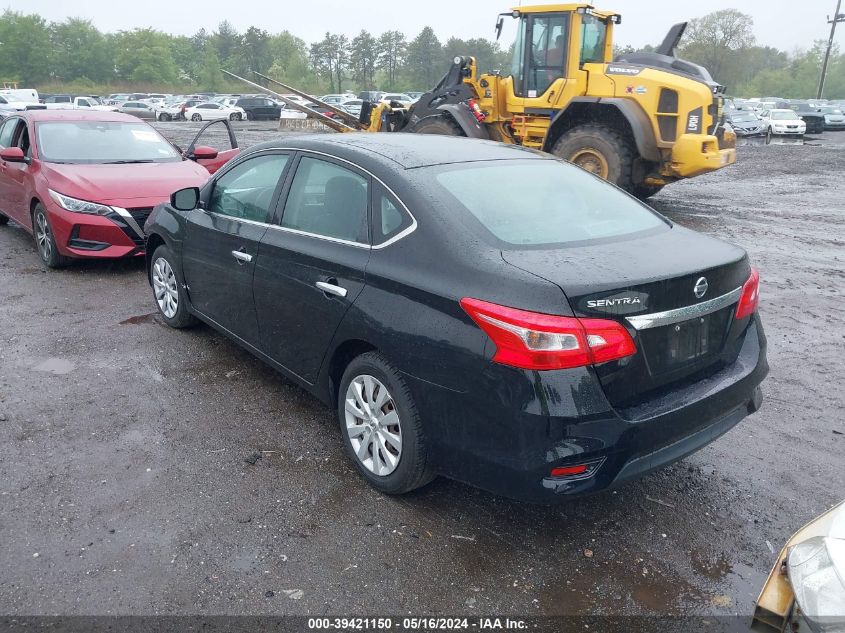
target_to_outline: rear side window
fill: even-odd
[[[289,159],[287,154],[268,154],[245,160],[228,171],[215,182],[209,206],[210,211],[230,217],[258,222],[266,222],[269,208],[281,176]]]
[[[368,244],[368,180],[357,173],[333,163],[318,159],[303,157],[300,162],[285,205],[281,226],[315,235],[363,244]]]
[[[398,200],[380,184],[376,183],[374,187],[373,206],[373,244],[377,245],[385,242],[398,235],[413,224],[413,220]]]
[[[435,171],[432,179],[435,189],[439,191],[447,208],[454,207],[467,213],[479,223],[485,233],[510,246],[546,246],[619,237],[669,226],[662,218],[638,201],[617,188],[573,165],[558,160],[514,160],[450,165],[428,168]]]

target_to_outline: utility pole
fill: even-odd
[[[837,0],[837,6],[832,21],[830,18],[828,21],[831,25],[830,35],[827,48],[824,59],[818,90],[817,98],[821,99],[823,94],[828,64],[833,44],[836,27],[837,23],[841,22],[845,22],[845,14],[839,12],[840,11],[842,0]]]

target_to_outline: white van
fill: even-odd
[[[0,90],[0,94],[9,94],[17,97],[19,100],[31,103],[39,103],[39,97],[38,92],[34,89],[17,89],[7,88]]]

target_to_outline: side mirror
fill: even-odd
[[[200,195],[200,191],[198,187],[189,187],[177,191],[171,194],[170,201],[171,206],[176,209],[182,211],[190,211],[196,209],[199,203]]]
[[[194,148],[191,158],[196,159],[213,159],[218,157],[219,151],[213,148],[206,146],[199,146]]]
[[[497,42],[500,39],[503,28],[504,20],[503,16],[499,16],[495,28],[496,38]]]
[[[0,151],[0,159],[6,162],[15,163],[22,163],[26,162],[26,158],[21,148],[17,147],[9,147]]]

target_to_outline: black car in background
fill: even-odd
[[[255,146],[226,165],[201,189],[182,189],[154,210],[146,226],[149,279],[162,319],[177,329],[204,320],[335,409],[346,452],[364,478],[380,491],[403,494],[441,474],[513,497],[546,502],[614,486],[681,458],[716,439],[761,405],[760,384],[767,372],[766,341],[757,311],[758,277],[743,249],[676,225],[607,182],[551,156],[497,143],[431,135],[347,135],[288,138]]]
[[[727,120],[737,135],[741,137],[765,135],[766,131],[766,127],[764,123],[757,114],[750,110],[733,110],[727,116]]]
[[[282,108],[274,101],[265,97],[243,97],[238,99],[235,105],[243,109],[247,114],[248,120],[260,120],[264,119],[273,120],[279,120]]]

